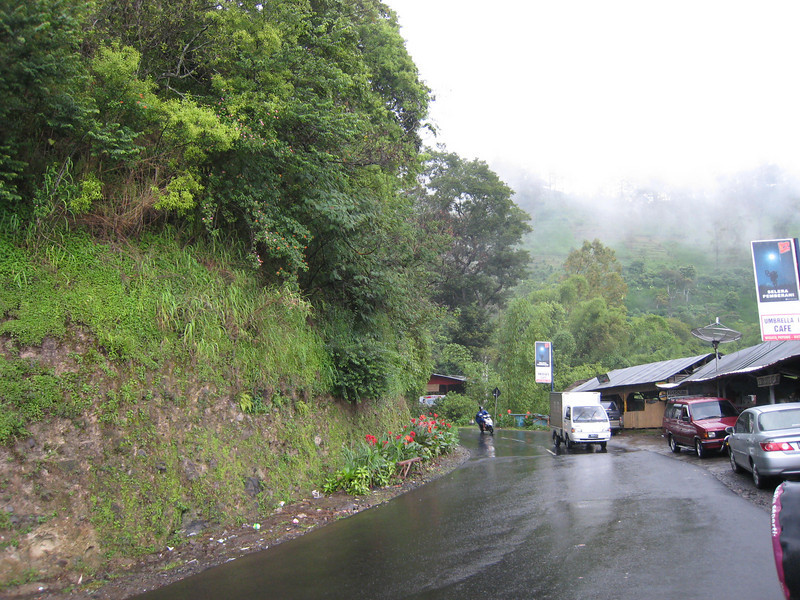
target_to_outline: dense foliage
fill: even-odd
[[[267,408],[283,395],[305,398],[328,389],[332,368],[322,338],[306,325],[313,308],[294,291],[265,289],[252,278],[249,266],[234,253],[214,246],[196,245],[182,249],[174,243],[170,230],[158,235],[144,233],[136,246],[121,248],[98,243],[87,235],[65,236],[45,253],[34,258],[18,250],[7,235],[0,235],[0,311],[7,317],[0,325],[5,351],[0,356],[0,444],[25,434],[27,427],[47,415],[75,417],[99,404],[98,420],[114,424],[123,418],[125,404],[160,395],[174,396],[174,387],[191,388],[190,381],[201,381],[217,397],[248,395]],[[32,361],[19,355],[19,349],[44,346],[59,348],[54,357]]]
[[[691,334],[691,328],[711,323],[714,306],[705,306],[700,316],[694,316],[692,325],[673,316],[638,311],[630,309],[628,281],[641,285],[635,274],[643,275],[643,270],[625,272],[612,249],[596,239],[570,251],[565,260],[561,276],[548,281],[530,282],[528,289],[513,299],[499,317],[494,339],[497,352],[496,370],[507,391],[501,400],[501,407],[523,414],[527,411],[547,413],[549,386],[534,383],[534,341],[547,340],[553,342],[554,388],[559,389],[611,370],[645,363],[704,354],[712,351],[710,347]],[[746,334],[732,349],[759,343],[757,325],[743,323],[731,310],[719,313]],[[693,285],[694,269],[688,266],[676,270],[685,289]]]
[[[201,356],[234,352],[230,347],[250,339],[256,354],[267,324],[259,318],[271,298],[304,306],[303,319],[321,345],[315,387],[352,401],[420,392],[432,370],[468,377],[467,397],[477,404],[501,386],[505,403],[517,413],[540,409],[546,389],[531,382],[531,344],[537,339],[554,341],[558,387],[616,366],[704,351],[687,332],[720,316],[732,325],[748,321],[739,292],[745,274],[731,270],[714,274],[688,257],[658,262],[637,258],[637,238],[626,238],[623,251],[635,255],[624,263],[599,239],[568,245],[573,251],[556,263],[542,266],[543,245],[509,187],[483,162],[420,147],[431,97],[405,47],[394,12],[379,0],[287,0],[275,3],[189,0],[52,0],[0,5],[0,201],[5,284],[16,286],[3,299],[4,333],[22,345],[67,335],[69,326],[85,327],[107,347],[111,360],[154,360],[145,349],[177,333]],[[237,268],[250,273],[265,298],[224,298],[224,283],[211,285],[221,307],[213,311],[195,292],[209,282],[189,280],[167,286],[156,303],[129,282],[117,288],[98,276],[95,303],[60,293],[86,275],[73,273],[73,264],[97,264],[82,233],[117,244],[134,238],[145,245],[162,231],[190,247],[230,253]],[[563,244],[557,233],[587,230],[589,217],[567,207],[561,195],[541,189],[530,204],[535,224],[548,217],[561,225],[547,245]],[[640,226],[655,215],[670,223],[670,197],[640,188],[625,198]],[[256,377],[251,374],[231,379],[242,406],[251,406]],[[712,245],[717,264],[732,252],[733,239],[716,232]],[[107,298],[125,288],[131,305],[117,307]],[[125,328],[131,318],[143,324],[140,340]],[[52,272],[41,278],[27,261],[46,265]],[[730,226],[729,215],[719,214],[715,232]],[[596,225],[613,230],[600,216]]]
[[[529,259],[528,252],[519,247],[522,237],[531,230],[527,223],[530,217],[512,201],[513,191],[481,160],[466,161],[453,153],[435,152],[427,159],[418,198],[422,217],[422,229],[426,235],[447,240],[437,263],[437,280],[432,285],[434,300],[458,313],[457,322],[450,335],[452,341],[472,349],[477,354],[489,344],[492,317],[505,303],[513,288],[525,275]]]
[[[429,271],[415,234],[416,215],[412,199],[398,192],[419,171],[420,131],[430,97],[407,53],[393,13],[377,0],[292,0],[278,3],[178,0],[149,2],[56,0],[4,5],[0,11],[0,83],[4,97],[0,114],[5,125],[0,134],[0,224],[31,248],[53,247],[53,231],[81,227],[105,236],[130,237],[171,222],[187,243],[203,240],[244,253],[264,284],[278,288],[285,284],[314,303],[317,323],[333,362],[332,390],[343,397],[357,399],[418,389],[430,370],[428,331],[434,307],[417,293]]]

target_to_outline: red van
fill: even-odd
[[[733,426],[738,416],[738,411],[728,399],[716,397],[683,397],[668,400],[662,423],[663,434],[673,452],[679,452],[682,446],[694,449],[698,457],[703,458],[709,455],[710,451],[719,451],[723,448],[726,435],[726,427]]]

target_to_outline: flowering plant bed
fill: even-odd
[[[451,452],[458,444],[458,435],[452,428],[452,424],[440,418],[434,413],[415,418],[398,433],[390,431],[380,437],[370,434],[351,447],[343,449],[344,466],[329,475],[323,485],[323,492],[327,494],[342,490],[352,495],[366,495],[373,487],[384,487],[400,476],[398,463],[404,466],[411,459],[427,461],[437,456]]]

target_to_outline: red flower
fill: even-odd
[[[508,409],[507,413],[510,414],[511,414],[511,409]]]
[[[416,431],[412,431],[411,430],[410,435],[412,438],[415,437],[416,433]]]

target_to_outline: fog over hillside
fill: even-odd
[[[579,247],[583,240],[597,238],[615,250],[623,264],[636,258],[665,264],[683,260],[687,252],[702,264],[695,265],[700,269],[720,267],[749,266],[751,240],[800,236],[800,179],[774,166],[767,165],[760,168],[717,179],[715,186],[679,187],[654,180],[643,182],[625,180],[590,195],[571,194],[559,188],[559,182],[537,179],[520,171],[498,169],[502,177],[516,191],[515,202],[531,215],[532,232],[527,243],[535,263],[560,264],[570,249]]]

